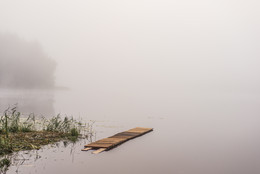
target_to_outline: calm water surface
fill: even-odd
[[[182,90],[166,94],[154,93],[150,90],[135,94],[117,91],[104,92],[100,91],[98,95],[79,90],[57,91],[19,91],[1,90],[1,112],[8,104],[19,103],[19,109],[25,113],[34,112],[40,115],[54,115],[58,113],[79,117],[85,120],[95,120],[94,129],[96,133],[92,140],[103,138],[128,129],[138,126],[155,128],[153,132],[128,142],[110,151],[96,155],[80,151],[89,140],[85,140],[65,146],[61,143],[56,147],[47,146],[38,151],[29,153],[25,152],[21,153],[24,158],[28,159],[10,168],[7,174],[12,174],[16,172],[20,174],[54,174],[58,173],[67,174],[75,173],[80,174],[90,173],[95,174],[105,173],[114,174],[131,174],[135,173],[142,174],[156,174],[161,173],[172,174],[260,174],[260,120],[259,116],[260,110],[260,95],[255,93],[234,91]]]

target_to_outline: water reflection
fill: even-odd
[[[8,157],[12,160],[11,161],[12,165],[7,173],[15,171],[18,174],[20,173],[20,169],[21,167],[26,168],[32,168],[36,166],[37,161],[40,161],[44,159],[48,159],[48,154],[51,153],[58,153],[59,151],[63,151],[62,149],[66,148],[70,149],[70,153],[67,153],[68,156],[72,159],[73,159],[73,155],[75,152],[74,148],[75,144],[76,143],[66,142],[68,141],[64,142],[61,142],[45,146],[40,150],[34,150],[28,151],[18,152]]]
[[[74,162],[75,154],[78,150],[78,148],[82,147],[83,144],[86,144],[91,143],[94,135],[93,130],[92,133],[90,133],[86,135],[82,138],[75,142],[69,141],[63,141],[54,143],[43,147],[39,150],[22,151],[14,153],[15,154],[3,156],[0,159],[7,159],[11,161],[11,165],[8,169],[7,172],[0,172],[1,174],[8,173],[14,173],[21,174],[25,171],[27,170],[32,171],[32,168],[36,169],[47,160],[64,160]],[[60,159],[60,155],[62,155],[62,159]],[[57,157],[54,157],[56,153]]]
[[[86,120],[95,120],[95,129],[97,132],[96,140],[110,136],[137,126],[150,127],[155,128],[152,133],[124,144],[117,148],[99,155],[91,155],[91,152],[81,152],[81,148],[89,142],[79,142],[75,144],[72,149],[70,145],[66,146],[61,144],[59,148],[40,149],[38,152],[41,157],[34,162],[19,167],[19,174],[36,174],[57,173],[70,174],[76,171],[78,174],[89,173],[93,174],[108,173],[122,173],[126,174],[139,173],[146,173],[155,174],[159,173],[212,174],[241,174],[250,173],[254,174],[259,173],[260,169],[258,163],[260,156],[259,148],[260,144],[259,134],[260,130],[259,125],[260,121],[259,116],[260,95],[257,93],[243,92],[207,91],[193,91],[187,92],[174,91],[170,93],[150,96],[150,93],[138,94],[128,94],[123,97],[116,95],[103,94],[99,96],[92,94],[88,91],[77,91],[59,92],[55,94],[55,110],[76,116],[79,115]],[[16,168],[13,167],[6,173],[11,174],[15,173]]]
[[[0,112],[2,112],[8,108],[8,107],[12,107],[17,104],[17,108],[21,113],[28,114],[33,113],[37,115],[43,115],[46,117],[50,117],[54,115],[55,114],[54,105],[54,91],[50,90],[14,90],[0,89]]]

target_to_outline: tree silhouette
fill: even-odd
[[[40,44],[36,42],[28,42],[22,39],[15,35],[7,34],[0,34],[0,87],[15,88],[53,88],[55,84],[54,74],[56,66],[56,62],[51,59],[43,50]]]

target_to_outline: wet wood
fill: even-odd
[[[101,148],[97,150],[91,153],[96,154],[97,154],[102,152],[106,150],[106,148]]]
[[[94,154],[101,153],[101,152],[109,150],[129,140],[140,136],[152,131],[154,129],[150,128],[136,127],[137,128],[130,129],[130,130],[119,133],[116,134],[110,137],[102,139],[92,143],[85,145],[85,149],[83,149],[83,151],[92,150],[97,150],[92,153]]]
[[[82,149],[82,151],[87,151],[93,149],[91,147],[87,147],[87,148]]]

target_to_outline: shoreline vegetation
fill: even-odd
[[[93,134],[92,126],[94,122],[90,123],[85,123],[76,120],[71,117],[62,117],[59,114],[47,120],[45,117],[38,118],[33,114],[28,115],[27,117],[23,116],[20,112],[18,112],[16,107],[5,109],[3,114],[0,115],[0,173],[3,173],[8,170],[8,168],[11,164],[10,160],[9,160],[3,156],[8,155],[13,153],[26,150],[39,150],[42,146],[62,141],[76,142],[78,140],[82,138],[87,138],[94,135]]]

